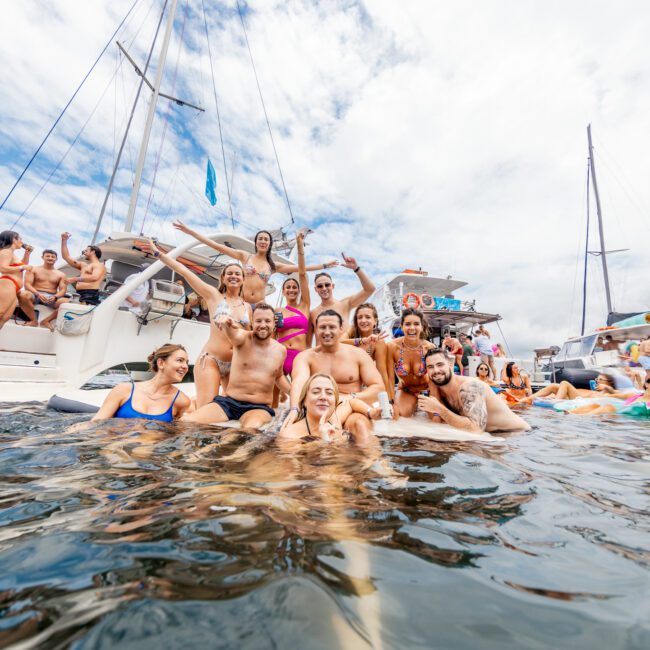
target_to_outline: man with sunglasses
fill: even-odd
[[[340,315],[346,327],[349,322],[350,313],[358,306],[367,300],[375,290],[375,286],[358,264],[355,258],[343,255],[343,266],[354,271],[362,285],[362,290],[357,293],[339,300],[334,298],[333,293],[335,286],[331,276],[325,272],[318,273],[315,278],[315,289],[321,300],[321,304],[312,310],[310,314],[310,321],[313,331],[318,315],[325,310],[334,310]]]
[[[527,422],[511,411],[504,401],[497,397],[488,385],[474,378],[460,376],[453,373],[453,358],[443,349],[435,348],[428,351],[425,355],[426,370],[429,381],[429,396],[418,395],[418,407],[428,413],[433,421],[445,423],[449,425],[473,433],[529,431],[530,427]]]

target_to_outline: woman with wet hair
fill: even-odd
[[[199,408],[211,402],[218,395],[220,386],[227,387],[233,352],[232,344],[222,328],[217,327],[216,320],[221,316],[231,316],[241,328],[250,329],[252,318],[251,306],[243,298],[244,273],[241,266],[235,262],[227,264],[222,270],[219,290],[202,280],[181,262],[170,257],[158,248],[152,240],[145,249],[171,269],[183,277],[196,294],[206,301],[210,318],[210,329],[208,339],[194,364],[194,376],[196,387],[196,406]]]
[[[505,390],[513,397],[518,400],[530,396],[532,392],[530,380],[527,374],[522,374],[516,362],[510,360],[503,368],[501,374],[501,380],[504,385]]]
[[[172,223],[175,228],[223,254],[228,256],[240,262],[243,266],[245,278],[243,296],[245,301],[253,305],[259,302],[264,302],[266,297],[266,288],[272,273],[290,274],[299,272],[299,266],[282,263],[276,263],[272,258],[273,239],[271,233],[263,230],[258,232],[254,237],[255,253],[251,254],[244,250],[233,248],[213,241],[187,226],[179,221]],[[335,266],[339,263],[335,260],[327,263],[305,266],[306,271],[320,270]]]
[[[390,378],[397,374],[398,384],[394,399],[394,416],[412,417],[417,407],[417,396],[428,389],[428,379],[425,361],[425,355],[428,350],[436,347],[426,339],[428,329],[423,313],[416,309],[409,308],[402,312],[400,323],[404,335],[387,343],[387,373]]]
[[[189,369],[187,352],[182,345],[166,344],[153,351],[148,358],[149,370],[155,374],[152,379],[137,383],[122,383],[112,389],[92,421],[113,418],[136,418],[169,422],[178,418],[191,408],[191,399],[173,385],[182,382]]]
[[[18,232],[8,230],[0,232],[0,330],[11,317],[18,303],[18,295],[23,287],[23,272],[33,269],[29,264],[29,258],[33,247],[24,244]],[[21,261],[14,255],[19,248],[24,248],[24,253]]]
[[[298,416],[295,422],[283,429],[278,435],[279,440],[285,439],[322,440],[328,442],[336,442],[348,440],[343,425],[352,413],[359,413],[371,419],[379,419],[381,415],[381,409],[371,407],[362,400],[355,398],[339,403],[339,391],[337,383],[330,375],[323,373],[315,373],[304,384],[298,402]]]
[[[394,399],[394,382],[389,379],[389,374],[387,370],[387,362],[388,348],[384,340],[387,335],[378,331],[379,317],[376,307],[371,303],[362,303],[356,309],[353,315],[353,325],[348,329],[347,336],[340,342],[359,347],[369,354],[373,360],[382,377],[383,382],[390,399]]]

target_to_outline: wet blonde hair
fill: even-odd
[[[173,355],[175,351],[182,350],[187,353],[186,349],[183,345],[167,343],[163,345],[152,352],[147,358],[149,365],[149,370],[154,373],[157,373],[159,369],[158,364],[158,360],[166,360]]]
[[[298,405],[299,411],[298,416],[296,421],[298,421],[306,418],[305,400],[311,385],[314,380],[320,377],[328,379],[332,384],[334,390],[335,406],[339,404],[339,391],[338,384],[331,375],[324,373],[314,373],[305,383],[300,393]]]

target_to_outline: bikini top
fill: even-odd
[[[524,380],[522,376],[521,380],[521,384],[517,386],[517,385],[514,384],[513,378],[510,378],[508,384],[507,382],[506,388],[518,390],[522,390],[526,389],[525,381]]]
[[[120,418],[140,418],[144,419],[171,422],[173,419],[173,407],[176,400],[180,394],[180,389],[175,395],[168,409],[164,412],[160,414],[147,414],[136,411],[133,407],[132,400],[135,384],[136,383],[132,383],[131,393],[128,400],[123,404],[119,408],[113,417]]]
[[[253,255],[249,255],[243,267],[245,277],[252,277],[258,275],[266,284],[272,275],[272,271],[270,267],[268,272],[260,272],[256,269],[254,265],[250,264],[250,261]]]
[[[400,346],[400,355],[398,360],[395,364],[395,373],[400,377],[404,377],[409,375],[409,373],[404,366],[404,343],[402,342]],[[413,374],[417,377],[422,377],[426,375],[426,365],[424,355],[424,349],[421,345],[418,349],[421,361],[419,370],[415,371]]]
[[[298,331],[288,334],[278,339],[278,342],[283,342],[291,339],[297,336],[308,333],[309,321],[306,315],[297,309],[287,306],[286,309],[296,314],[296,316],[292,316],[284,319],[282,327],[277,328],[278,332],[285,330],[287,330],[299,328]]]
[[[215,313],[214,318],[215,322],[219,317],[223,315],[228,316],[233,316],[233,307],[229,304],[224,296],[223,300],[219,304]],[[237,321],[244,327],[248,327],[250,324],[250,322],[247,310],[244,317]],[[242,298],[240,305],[235,305],[235,307],[242,305],[246,305],[245,301]]]

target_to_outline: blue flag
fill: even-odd
[[[216,188],[216,176],[214,168],[210,160],[208,158],[207,167],[206,183],[205,190],[205,194],[207,198],[212,206],[216,205],[217,201]]]

